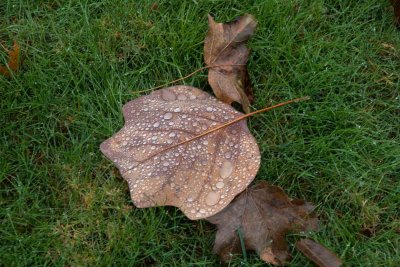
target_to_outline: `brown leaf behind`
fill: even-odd
[[[17,42],[15,41],[14,41],[12,50],[8,50],[9,61],[7,62],[8,68],[5,66],[0,66],[0,73],[7,77],[10,77],[11,75],[9,69],[15,72],[19,69],[20,65],[20,48]]]
[[[317,265],[321,267],[338,267],[342,265],[341,259],[335,254],[331,251],[320,244],[312,240],[308,239],[301,239],[296,243],[296,247],[306,256],[311,260]]]
[[[247,128],[246,121],[242,120],[196,139],[190,140],[200,134],[231,121],[243,115],[228,105],[216,99],[207,93],[191,86],[176,86],[156,91],[129,102],[122,108],[126,124],[119,132],[101,144],[101,151],[116,164],[122,175],[128,182],[132,199],[137,207],[146,207],[170,205],[180,208],[189,219],[199,219],[214,215],[228,205],[236,195],[243,191],[254,178],[258,170],[260,162],[260,156],[257,143]]]
[[[210,222],[217,225],[218,229],[216,235],[213,251],[220,256],[223,261],[230,261],[232,253],[240,253],[240,241],[236,231],[240,228],[242,229],[246,248],[250,250],[254,250],[259,254],[261,259],[272,264],[280,265],[286,263],[290,258],[285,236],[288,232],[304,230],[313,230],[317,228],[317,218],[310,215],[314,207],[310,203],[300,200],[291,200],[284,192],[281,188],[269,184],[265,182],[261,182],[250,188],[239,195],[232,203],[219,213],[206,219]]]
[[[246,113],[250,112],[250,103],[253,97],[251,89],[250,80],[248,75],[246,66],[250,52],[245,43],[253,34],[256,28],[257,23],[253,16],[247,14],[234,21],[227,23],[216,23],[211,15],[208,16],[209,22],[209,31],[205,39],[204,52],[204,58],[207,66],[220,66],[209,68],[208,79],[209,83],[218,99],[228,104],[235,102],[240,103]]]

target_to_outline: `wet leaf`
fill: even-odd
[[[296,247],[306,256],[311,260],[317,265],[321,267],[338,267],[342,265],[342,262],[340,258],[331,251],[320,244],[312,240],[308,239],[302,239],[296,243]]]
[[[15,72],[19,69],[20,65],[20,48],[17,42],[15,41],[14,41],[12,50],[8,50],[7,52],[8,52],[9,59],[7,63],[8,67],[7,69],[7,66],[0,66],[0,73],[4,75],[5,76],[10,77],[11,75],[10,70],[14,72]]]
[[[207,66],[220,66],[209,68],[208,79],[209,83],[218,99],[228,104],[235,102],[240,103],[246,113],[250,112],[250,102],[252,99],[252,94],[246,65],[250,52],[245,43],[253,34],[256,28],[257,23],[253,16],[247,14],[234,21],[227,23],[216,23],[213,18],[209,15],[209,31],[205,39],[204,52],[204,58]]]
[[[218,229],[214,245],[213,251],[220,256],[223,261],[230,261],[233,254],[241,252],[240,239],[238,235],[238,229],[241,229],[246,248],[257,252],[261,259],[269,263],[279,265],[284,264],[289,260],[290,256],[285,238],[287,232],[313,230],[317,229],[317,218],[310,214],[314,208],[311,204],[301,200],[292,200],[286,195],[282,189],[276,186],[270,185],[265,182],[260,182],[259,184],[252,187],[242,193],[227,207],[219,213],[206,219],[210,222],[217,225]]]
[[[395,18],[395,22],[398,27],[400,27],[400,0],[391,0],[392,6],[393,4]]]
[[[189,219],[200,219],[214,215],[228,205],[236,195],[243,191],[254,178],[259,168],[260,160],[258,145],[248,129],[245,119],[231,125],[181,145],[184,140],[189,140],[206,131],[244,115],[228,105],[219,101],[210,95],[196,88],[187,86],[175,86],[157,91],[129,102],[123,107],[125,122],[124,127],[112,137],[101,144],[101,151],[116,164],[122,175],[127,181],[130,189],[131,197],[135,205],[140,208],[167,205],[179,207]]]

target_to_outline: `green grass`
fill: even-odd
[[[130,201],[127,186],[116,169],[99,151],[99,144],[122,127],[123,121],[121,110],[122,104],[139,96],[134,91],[152,87],[180,77],[203,66],[203,42],[207,29],[207,13],[214,13],[218,21],[225,21],[246,13],[253,13],[259,22],[256,34],[249,44],[253,51],[248,64],[256,98],[253,109],[309,94],[313,99],[251,118],[249,125],[259,144],[262,155],[262,164],[256,180],[265,180],[284,188],[290,196],[304,198],[317,204],[321,220],[321,231],[307,235],[288,236],[293,254],[292,266],[313,266],[293,248],[293,242],[302,236],[310,236],[334,251],[346,262],[345,266],[400,266],[400,33],[392,24],[393,16],[387,0],[246,1],[200,0],[173,1],[159,0],[157,10],[151,10],[152,1],[78,1],[0,0],[0,40],[7,46],[15,39],[21,44],[25,59],[21,72],[9,79],[0,76],[0,266],[219,266],[219,260],[211,251],[215,230],[213,226],[203,221],[190,221],[178,210],[172,207],[136,209]],[[230,266],[259,266],[264,265],[254,253],[245,258],[236,258]],[[188,79],[184,82],[209,91],[205,73]],[[0,48],[0,64],[6,63],[6,53]]]

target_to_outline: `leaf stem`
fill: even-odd
[[[136,91],[132,92],[135,93],[141,93],[155,90],[166,86],[172,84],[186,79],[201,71],[206,70],[204,69],[214,68],[226,66],[245,66],[245,64],[232,64],[226,65],[226,64],[224,65],[214,65],[202,67],[183,77],[166,83],[152,88]]]
[[[233,120],[206,131],[194,137],[165,148],[152,155],[148,158],[146,160],[155,156],[156,155],[161,153],[167,150],[169,150],[175,147],[180,146],[187,143],[200,138],[211,133],[221,129],[229,126],[237,122],[257,114],[269,111],[273,109],[293,103],[299,102],[302,101],[308,100],[311,98],[308,96],[304,96],[306,97],[302,97],[294,99],[284,102],[268,107],[246,114],[243,115],[234,119]]]

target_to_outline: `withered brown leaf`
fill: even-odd
[[[311,260],[317,265],[321,267],[338,267],[342,265],[341,259],[331,251],[320,244],[312,240],[308,239],[301,239],[296,243],[296,247],[306,256]]]
[[[20,63],[20,48],[17,42],[15,41],[14,41],[12,49],[7,51],[8,53],[9,59],[7,63],[8,67],[7,69],[7,66],[0,66],[0,73],[4,75],[5,76],[10,77],[11,75],[10,71],[11,69],[14,73],[15,72],[19,69]]]
[[[250,102],[252,99],[252,93],[246,65],[250,52],[245,43],[253,34],[258,24],[252,15],[247,14],[234,21],[227,23],[216,23],[211,15],[208,16],[209,24],[209,31],[205,39],[204,52],[204,58],[207,66],[219,66],[210,68],[209,67],[208,78],[209,83],[218,99],[228,104],[235,102],[240,103],[246,113],[250,113]]]
[[[164,205],[171,205],[180,208],[189,219],[200,219],[214,215],[230,203],[234,197],[245,189],[254,178],[258,170],[260,162],[260,157],[258,145],[248,129],[245,119],[231,125],[181,145],[182,141],[189,140],[206,131],[244,115],[228,105],[216,99],[207,93],[193,87],[185,86],[175,86],[157,91],[129,102],[123,107],[125,122],[124,127],[112,137],[101,144],[101,151],[116,164],[122,175],[128,182],[132,199],[135,205],[140,208]]]
[[[241,253],[240,239],[237,233],[238,229],[241,229],[246,248],[257,252],[261,259],[269,263],[278,265],[284,264],[289,260],[290,256],[285,239],[285,235],[290,231],[313,230],[317,228],[317,218],[311,214],[314,207],[309,203],[301,200],[291,200],[284,192],[281,188],[269,184],[265,182],[260,183],[246,190],[233,200],[231,204],[219,213],[206,219],[210,222],[217,225],[218,229],[216,235],[213,251],[220,256],[222,260],[226,262],[230,260],[233,253]]]

